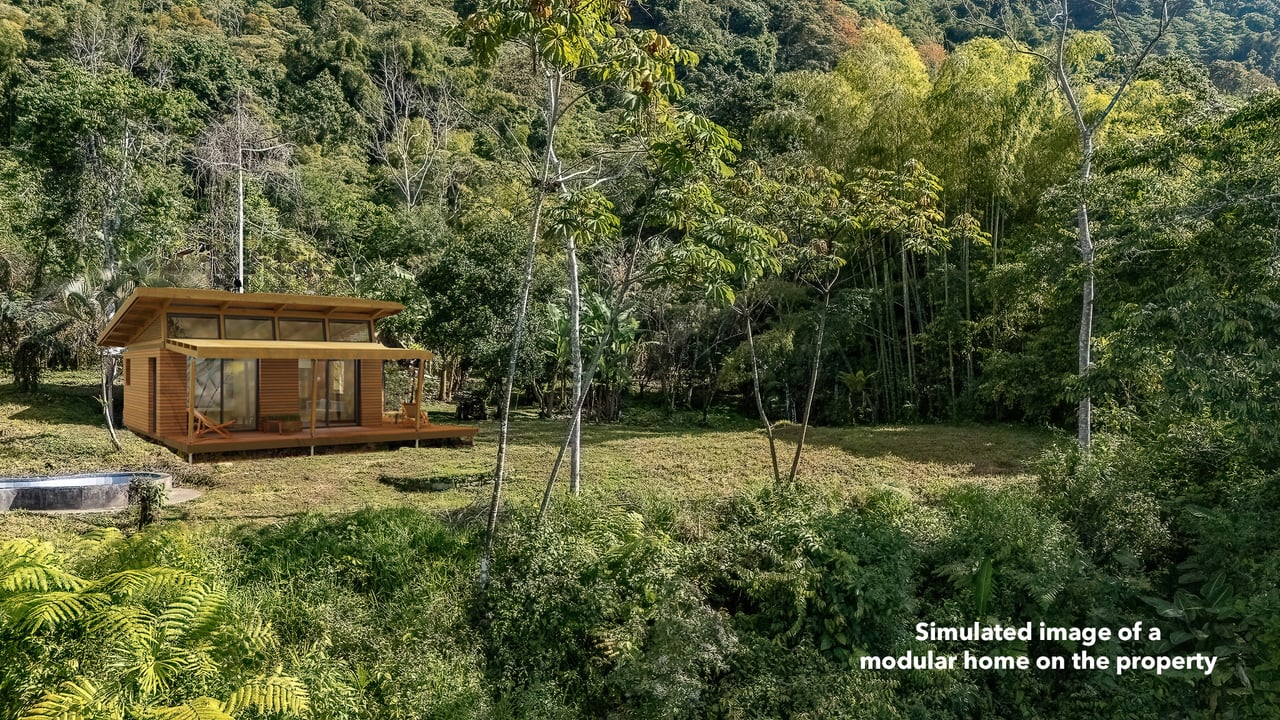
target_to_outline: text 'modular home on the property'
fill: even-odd
[[[386,347],[376,341],[374,321],[404,310],[399,303],[354,298],[167,288],[139,288],[131,294],[98,338],[100,347],[123,347],[124,426],[138,435],[155,440],[187,456],[234,451],[401,442],[434,439],[473,440],[477,428],[432,424],[421,409],[423,372],[418,371],[413,398],[394,413],[384,413],[383,361],[416,361],[418,368],[433,356],[429,351]]]

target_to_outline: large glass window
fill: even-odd
[[[305,422],[310,422],[311,413],[312,381],[316,383],[314,390],[315,394],[316,427],[357,424],[358,419],[359,400],[358,393],[358,373],[359,361],[349,360],[315,361],[316,376],[312,376],[312,360],[299,360],[298,366],[299,388],[299,410]]]
[[[226,317],[224,321],[226,337],[230,339],[265,340],[274,340],[274,324],[272,318],[238,317]]]
[[[279,322],[281,340],[296,341],[324,341],[324,321],[319,319],[281,318]]]
[[[220,337],[219,328],[219,318],[215,316],[185,315],[169,314],[167,320],[167,335],[171,338],[193,338],[216,339]]]
[[[258,360],[196,359],[195,364],[195,409],[218,423],[232,421],[231,429],[255,429],[257,425]]]
[[[330,342],[371,342],[369,321],[329,320],[329,327]]]

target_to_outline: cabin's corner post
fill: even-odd
[[[192,454],[191,449],[194,439],[194,435],[195,413],[194,409],[195,389],[195,359],[192,357],[187,357],[186,367],[187,373],[187,446],[188,461],[190,464]]]
[[[318,392],[317,388],[319,380],[317,371],[318,367],[318,362],[314,357],[311,361],[310,405],[310,435],[311,439],[310,454],[314,456],[314,443],[316,422],[317,396]]]

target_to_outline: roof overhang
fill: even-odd
[[[167,309],[183,312],[270,314],[306,313],[376,320],[402,311],[405,307],[399,303],[347,297],[269,293],[236,293],[218,290],[162,287],[139,287],[125,300],[97,339],[98,346],[127,346],[160,315]]]
[[[429,351],[405,348],[392,348],[376,343],[352,342],[307,342],[260,340],[191,339],[169,339],[164,346],[168,350],[199,359],[304,359],[327,360],[395,360],[410,359],[431,360],[435,355]]]

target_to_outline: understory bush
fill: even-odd
[[[1159,425],[1130,425],[1126,431],[1100,435],[1087,455],[1069,447],[1046,452],[1041,469],[1041,489],[1055,513],[1068,523],[1094,560],[1115,574],[1103,591],[1129,590],[1122,598],[1129,613],[1155,618],[1166,631],[1162,640],[1149,648],[1150,654],[1179,655],[1202,653],[1219,658],[1211,678],[1195,680],[1194,690],[1183,689],[1183,714],[1188,717],[1268,718],[1280,716],[1280,523],[1274,509],[1280,506],[1280,475],[1239,439],[1239,433],[1228,424],[1203,417],[1165,417]],[[1149,689],[1151,695],[1175,695],[1177,686],[1167,681]]]
[[[398,719],[488,717],[489,706],[476,634],[467,620],[476,560],[475,532],[450,526],[431,514],[405,507],[362,510],[345,516],[308,515],[280,526],[266,528],[239,538],[239,578],[247,593],[262,609],[296,657],[304,679],[311,685],[316,716],[325,718]]]
[[[39,544],[7,545],[0,583],[0,632],[6,665],[0,671],[1,718],[20,718],[51,692],[75,699],[68,682],[82,677],[159,707],[207,698],[232,708],[241,689],[288,683],[295,703],[276,716],[347,719],[502,718],[626,719],[855,718],[928,720],[974,718],[1275,718],[1280,628],[1280,558],[1274,513],[1280,494],[1275,476],[1258,473],[1231,500],[1212,507],[1165,504],[1157,461],[1105,441],[1089,459],[1064,450],[1047,457],[1040,483],[944,486],[919,499],[893,488],[850,499],[807,488],[772,488],[694,507],[592,496],[565,499],[541,525],[529,510],[512,509],[498,539],[487,586],[478,585],[481,537],[476,523],[454,525],[431,513],[406,507],[301,517],[276,526],[192,534],[176,525],[57,551]],[[183,657],[218,658],[214,671],[174,673],[145,686],[101,632],[112,626],[87,620],[110,609],[161,614],[192,587],[222,594],[216,618],[168,642]],[[862,657],[939,654],[1068,655],[1084,649],[1096,656],[1214,654],[1221,660],[1213,676],[1092,671],[868,670]],[[1087,649],[1071,641],[961,642],[916,639],[917,623],[1122,627],[1138,620],[1164,631],[1161,640],[1101,642]],[[1159,499],[1160,511],[1149,517],[1125,517],[1125,492]],[[1122,468],[1150,468],[1115,494],[1100,481]],[[135,572],[154,579],[131,596],[111,573]],[[46,567],[46,587],[14,570],[25,563]],[[241,702],[233,717],[255,717],[259,710]]]

